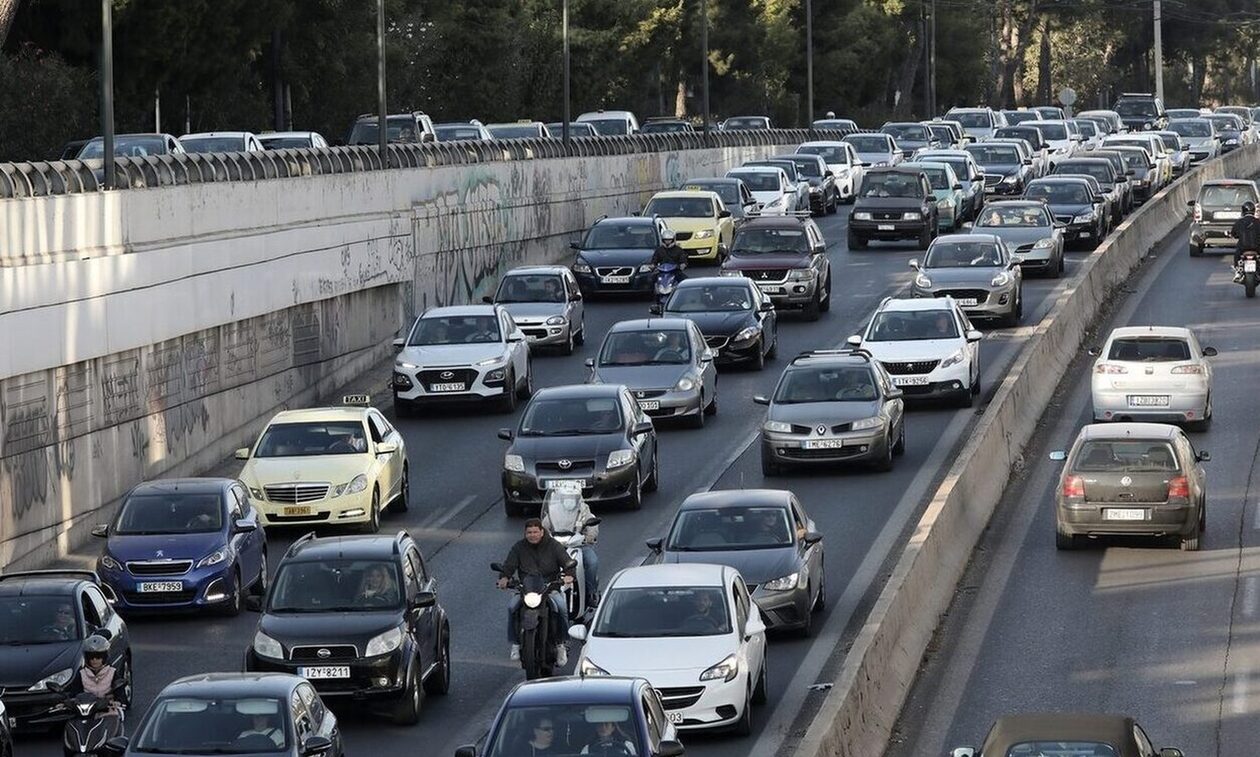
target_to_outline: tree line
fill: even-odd
[[[776,125],[799,126],[829,110],[873,127],[890,117],[925,117],[934,94],[939,111],[958,104],[1003,106],[1050,103],[1065,86],[1078,92],[1078,107],[1106,105],[1121,90],[1153,91],[1152,0],[813,0],[815,114],[806,113],[805,0],[707,0],[711,101],[714,118],[740,114],[768,114]],[[169,132],[289,127],[319,131],[332,140],[345,136],[356,114],[376,111],[376,3],[372,0],[113,0],[115,119],[119,133],[160,127]],[[561,0],[385,0],[389,110],[421,109],[437,120],[558,120],[562,111]],[[66,141],[98,134],[100,3],[85,0],[0,0],[0,160],[44,159]],[[698,116],[702,109],[701,0],[569,0],[573,114],[601,107],[630,109],[640,115]],[[1254,0],[1163,0],[1164,84],[1169,106],[1256,101],[1260,12]]]

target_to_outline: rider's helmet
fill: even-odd
[[[82,643],[82,652],[85,663],[89,663],[93,659],[98,659],[103,662],[107,662],[109,650],[109,641],[100,635],[91,635]]]
[[[1250,201],[1243,202],[1242,212],[1245,216],[1254,215],[1256,207],[1254,202]]]
[[[661,233],[661,240],[663,245],[668,246],[672,246],[675,242],[676,237],[675,233],[672,229],[666,228]]]
[[[837,116],[836,115],[834,111],[827,111],[826,116],[829,119],[833,119]]]

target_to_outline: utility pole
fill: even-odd
[[[707,145],[711,118],[710,110],[709,59],[708,26],[707,0],[701,0],[701,34],[703,53],[702,84],[703,116],[702,131]]]
[[[105,189],[113,189],[116,185],[116,168],[114,154],[114,118],[112,40],[112,0],[101,0],[102,26],[101,67],[101,111]]]
[[[155,86],[154,97],[154,114],[155,122],[154,130],[157,134],[162,132],[161,123],[161,108],[160,87]]]
[[[377,41],[378,63],[378,145],[379,155],[383,168],[389,168],[387,121],[386,76],[384,0],[377,0]]]
[[[936,56],[937,52],[936,31],[936,0],[931,0],[930,9],[929,48],[930,52],[929,65],[930,76],[929,83],[929,94],[930,112],[926,115],[930,118],[935,117],[938,112],[936,81]]]
[[[1162,71],[1163,63],[1162,18],[1161,0],[1153,0],[1154,26],[1154,58],[1155,80],[1155,95],[1162,102],[1164,98],[1163,75]]]
[[[562,138],[566,156],[570,151],[571,146],[570,123],[571,113],[570,96],[570,57],[569,34],[569,5],[568,0],[562,0],[562,36],[563,58],[563,102],[562,125]]]
[[[814,94],[813,51],[812,16],[812,0],[805,0],[807,47],[807,126],[811,127],[814,119]]]

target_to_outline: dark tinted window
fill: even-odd
[[[1154,102],[1147,100],[1122,100],[1115,103],[1114,110],[1123,117],[1149,117],[1154,118],[1157,113]]]
[[[418,142],[420,138],[414,118],[406,116],[399,117],[387,117],[386,126],[386,137],[389,142],[398,143],[411,143]],[[376,144],[378,140],[379,129],[376,120],[357,122],[353,128],[348,143],[352,145],[359,144]]]
[[[899,140],[922,141],[927,141],[929,137],[925,126],[914,124],[893,124],[884,126],[881,130],[882,132],[890,135]]]
[[[828,164],[845,164],[848,162],[847,155],[847,151],[840,147],[815,145],[802,145],[797,151],[803,154],[811,154],[821,156]]]
[[[679,330],[625,331],[609,333],[605,340],[598,359],[598,366],[618,366],[664,364],[688,364],[691,359],[690,344],[685,331]]]
[[[1208,137],[1212,135],[1213,129],[1210,122],[1195,120],[1179,120],[1170,122],[1167,129],[1182,136],[1191,137]]]
[[[633,718],[631,707],[627,705],[607,704],[594,705],[562,704],[545,706],[510,706],[504,711],[500,725],[486,753],[490,757],[527,757],[549,755],[560,757],[578,757],[588,746],[587,755],[623,755],[627,757],[641,757],[650,753],[640,741],[639,728]]]
[[[268,150],[285,149],[293,149],[308,148],[312,146],[311,139],[304,137],[259,137],[260,141],[263,147]]]
[[[1019,744],[1012,747],[1006,753],[1006,757],[1116,757],[1117,753],[1113,748],[1105,744],[1093,742],[1028,742]]]
[[[1045,198],[1049,203],[1068,204],[1088,204],[1090,200],[1090,194],[1088,188],[1082,184],[1074,183],[1069,184],[1035,183],[1026,188],[1026,196],[1033,199]]]
[[[82,635],[73,600],[70,596],[10,595],[0,597],[0,645],[18,646],[22,645],[61,642],[80,639]]]
[[[954,112],[949,114],[947,118],[960,122],[964,127],[973,128],[990,128],[992,125],[989,114],[982,112]]]
[[[709,197],[659,197],[651,200],[643,211],[645,216],[658,215],[667,218],[712,218],[715,214],[714,204]]]
[[[804,254],[809,252],[809,241],[803,228],[744,228],[736,235],[732,245],[733,252],[740,254]]]
[[[560,303],[565,301],[564,280],[557,274],[513,274],[502,279],[494,301],[501,303],[523,303],[527,302]]]
[[[540,128],[534,124],[522,124],[520,125],[491,125],[486,127],[493,138],[498,139],[537,138],[542,136]]]
[[[650,223],[628,223],[607,222],[597,224],[590,230],[582,248],[591,250],[610,249],[655,249],[658,242],[656,230]]]
[[[1040,131],[1045,139],[1050,140],[1064,140],[1068,138],[1068,134],[1066,126],[1060,123],[1031,122],[1032,126]]]
[[[215,493],[182,493],[173,491],[136,494],[127,497],[113,530],[115,534],[162,534],[213,533],[223,528],[223,507],[220,496]]]
[[[119,137],[115,139],[114,148],[114,155],[120,157],[142,157],[150,155],[159,155],[168,153],[164,138],[159,136],[138,136],[136,137]],[[78,160],[103,158],[104,152],[103,139],[97,138],[87,143],[79,154]]]
[[[930,310],[926,311],[886,311],[878,313],[873,320],[866,340],[874,342],[920,340],[951,339],[958,337],[958,328],[952,313],[944,310]]]
[[[887,136],[869,135],[851,135],[844,138],[848,142],[859,152],[877,152],[886,151],[890,149]]]
[[[1090,176],[1101,182],[1112,182],[1112,172],[1109,166],[1089,163],[1082,163],[1064,162],[1055,167],[1054,174],[1081,174]]]
[[[1101,440],[1087,441],[1082,445],[1072,466],[1073,471],[1084,472],[1152,472],[1177,470],[1176,457],[1170,444],[1162,440],[1129,439],[1125,440]]]
[[[685,509],[680,512],[669,535],[668,548],[675,551],[738,550],[786,547],[795,543],[787,509],[781,507],[758,507],[752,506],[703,509]]]
[[[468,315],[466,316],[436,316],[421,318],[412,332],[408,345],[412,346],[487,343],[500,341],[500,332],[497,315]]]
[[[906,173],[890,173],[869,173],[862,182],[861,196],[865,198],[914,198],[922,196],[922,187],[917,175]]]
[[[249,754],[287,751],[292,740],[284,703],[277,699],[264,697],[212,698],[178,696],[159,699],[152,707],[142,730],[133,743],[134,751],[173,754]]]
[[[604,434],[619,431],[623,426],[622,416],[616,397],[598,397],[577,400],[571,399],[537,399],[530,403],[521,422],[520,436],[558,436],[588,434]]]
[[[730,182],[725,182],[696,180],[687,182],[681,188],[686,191],[697,190],[714,192],[719,195],[725,205],[730,209],[740,208],[741,204],[740,189],[738,185]]]
[[[681,313],[696,312],[729,312],[750,311],[753,306],[751,294],[747,286],[730,284],[679,287],[668,301],[667,309],[671,312]]]
[[[780,179],[777,173],[766,171],[752,171],[748,172],[740,172],[732,175],[745,183],[751,191],[777,191],[781,188]]]
[[[1191,359],[1190,347],[1186,340],[1175,338],[1142,337],[1117,339],[1112,342],[1107,359],[1121,361],[1154,362],[1187,361]]]
[[[599,135],[604,136],[628,135],[629,131],[629,122],[624,119],[586,119],[581,123],[586,123],[591,125]]]
[[[1251,185],[1208,185],[1202,189],[1199,199],[1199,204],[1217,207],[1235,207],[1240,208],[1243,203],[1249,201],[1256,202],[1256,194]]]
[[[480,130],[472,126],[435,126],[436,137],[438,141],[475,140],[482,138]]]
[[[245,140],[241,137],[201,137],[199,138],[185,138],[180,141],[186,152],[195,153],[236,152],[245,150]]]
[[[402,595],[399,566],[392,561],[380,560],[325,559],[318,561],[284,562],[277,573],[269,607],[270,612],[317,612],[375,610],[400,607]]]

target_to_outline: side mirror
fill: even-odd
[[[729,210],[721,210],[718,215],[719,218],[728,218],[732,216]]]
[[[263,597],[251,594],[244,597],[244,605],[247,610],[251,612],[262,612],[263,608]]]
[[[432,607],[437,604],[437,598],[436,593],[429,591],[419,591],[415,596],[410,603],[410,609],[420,609]]]
[[[768,396],[760,395],[755,395],[753,398],[753,402],[756,404],[769,406],[770,402],[770,398]]]
[[[248,460],[250,453],[250,448],[246,447],[235,450],[234,455],[235,459],[242,460]]]
[[[949,757],[975,757],[976,753],[975,749],[971,747],[960,747],[952,750]]]
[[[1032,164],[1032,160],[1030,159],[1026,159],[1022,160],[1022,165],[1027,166],[1031,166]]]
[[[595,361],[594,358],[586,358],[583,363],[586,368],[594,369],[595,365]]]
[[[251,533],[257,530],[257,524],[255,521],[244,519],[239,519],[234,521],[232,531],[235,534]]]
[[[396,443],[390,442],[384,442],[376,444],[376,452],[378,455],[383,454],[391,454],[397,451],[398,447]]]
[[[1211,460],[1211,456],[1209,452],[1205,450],[1201,450],[1196,453],[1196,461],[1201,462],[1208,462]]]
[[[654,315],[660,316],[663,312],[663,307],[659,304],[654,304],[649,307],[649,314]]]
[[[1092,346],[1087,349],[1087,354],[1094,357],[1097,357],[1101,355],[1101,349],[1097,346]]]
[[[103,638],[107,640],[112,639],[113,633],[108,628],[102,627],[93,629],[91,635]]]
[[[569,244],[569,249],[576,251],[580,251],[581,247],[580,243],[572,240]]]
[[[862,337],[859,335],[850,335],[846,340],[846,344],[853,347],[860,347],[862,343]]]
[[[888,399],[899,399],[904,397],[904,392],[902,389],[894,387],[889,390],[886,395]]]
[[[964,186],[960,183],[954,183],[951,188],[954,190],[962,190]]]
[[[331,751],[333,745],[331,740],[327,737],[319,735],[310,735],[303,740],[301,744],[301,753],[302,757],[317,757],[325,754]]]
[[[497,433],[498,438],[505,441],[512,441],[514,437],[514,432],[510,429],[505,428],[503,429],[499,429]]]
[[[392,340],[392,345],[395,350],[402,350],[405,346],[405,339],[401,338],[396,338]]]
[[[833,177],[834,179],[834,172],[830,170],[826,170],[824,174],[825,177]]]
[[[457,747],[454,753],[454,757],[477,757],[477,750],[475,745],[462,745]]]
[[[494,300],[493,296],[489,295],[483,295],[481,299],[483,303],[489,304],[493,304]]]
[[[920,270],[920,263],[918,259],[911,259],[908,263],[909,267],[916,270]]]
[[[583,301],[584,297],[580,292],[575,292],[570,296],[570,300],[576,302]]]
[[[1130,169],[1125,171],[1125,175],[1128,176],[1135,176],[1137,171]],[[1190,202],[1193,203],[1193,201]]]
[[[125,753],[129,743],[129,738],[125,736],[117,736],[106,741],[103,746],[105,753],[114,756],[121,755]]]
[[[640,436],[652,432],[654,428],[652,422],[648,421],[637,423],[631,428],[631,436]]]
[[[680,742],[672,740],[663,740],[660,744],[656,752],[656,757],[682,757],[685,753],[685,748]],[[1179,753],[1174,757],[1181,757]]]
[[[663,549],[663,538],[657,537],[645,541],[646,546],[654,553],[660,553]]]
[[[1056,220],[1053,223],[1053,227],[1057,229],[1062,229],[1067,228],[1067,223]]]
[[[700,362],[704,363],[708,362],[712,362],[716,356],[716,352],[711,349],[707,349],[700,355]]]
[[[1010,267],[1016,267],[1024,262],[1024,257],[1020,255],[1011,255],[1010,260]]]
[[[974,222],[968,221],[963,223],[962,228],[968,230],[974,228]]]
[[[1187,206],[1192,207],[1196,204],[1196,201],[1192,199],[1187,202]]]
[[[823,540],[823,534],[809,530],[804,536],[802,541],[807,545],[817,544]]]
[[[587,630],[584,625],[576,624],[569,627],[568,632],[569,637],[577,641],[585,641],[587,637]]]
[[[1171,747],[1160,748],[1159,757],[1184,757],[1183,753],[1180,749]]]
[[[103,538],[108,536],[109,525],[105,524],[101,524],[93,527],[91,530],[91,536]]]
[[[760,611],[751,615],[748,620],[745,627],[745,639],[748,640],[756,635],[765,633],[766,629],[766,625],[760,616]]]
[[[965,336],[968,342],[977,342],[983,340],[984,336],[982,332],[978,330],[973,329],[968,331]]]
[[[1049,453],[1048,458],[1053,461],[1062,462],[1066,460],[1067,455],[1066,451],[1062,450],[1057,450]]]
[[[489,564],[491,570],[497,573],[502,573],[502,564],[497,562],[493,562]]]
[[[600,525],[602,523],[602,519],[598,517],[592,517],[587,519],[584,523],[584,527],[592,527]]]
[[[1217,349],[1209,346],[1203,348],[1202,353],[1205,357],[1213,357],[1218,355]]]
[[[767,301],[758,308],[759,312],[773,312],[775,309],[774,303]]]
[[[508,336],[507,341],[509,343],[519,343],[525,341],[525,338],[523,334],[519,332],[515,332]]]

